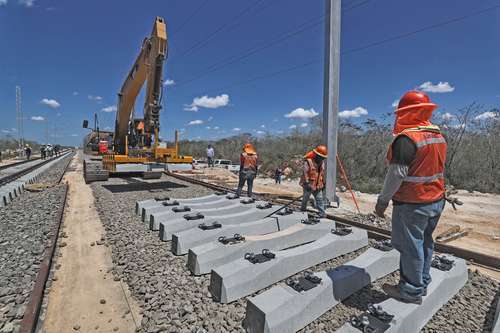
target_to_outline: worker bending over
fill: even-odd
[[[252,144],[247,143],[243,146],[243,150],[240,156],[239,182],[236,194],[240,197],[242,190],[243,186],[247,183],[247,191],[248,197],[252,197],[253,182],[257,174],[258,168],[258,156],[256,151]]]
[[[323,145],[319,145],[312,151],[306,154],[304,158],[303,172],[299,184],[303,187],[303,192],[301,210],[305,212],[311,193],[315,200],[318,211],[321,218],[325,217],[325,207],[323,197],[323,190],[325,187],[325,160],[327,156],[327,148]]]
[[[400,253],[400,280],[397,286],[384,285],[384,289],[389,296],[405,302],[421,304],[422,298],[427,292],[427,287],[431,281],[430,270],[434,245],[432,234],[436,227],[445,204],[444,172],[447,146],[446,142],[438,127],[430,123],[432,113],[437,107],[424,92],[410,91],[402,97],[395,113],[396,117],[393,131],[395,138],[388,151],[387,158],[389,165],[382,192],[379,196],[374,210],[378,216],[383,217],[390,200],[393,200],[392,227],[392,244]]]

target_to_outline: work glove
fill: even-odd
[[[389,203],[382,202],[379,200],[377,200],[377,204],[376,202],[374,213],[376,213],[374,214],[381,218],[385,218],[385,212],[387,208]]]

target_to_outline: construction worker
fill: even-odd
[[[240,158],[239,182],[236,194],[240,197],[243,186],[247,183],[247,193],[248,197],[252,197],[253,182],[257,174],[258,168],[258,156],[256,151],[254,147],[251,143],[246,143],[243,147]]]
[[[208,167],[214,168],[214,162],[215,152],[213,146],[209,144],[207,148],[207,154],[206,152],[207,158]]]
[[[46,157],[46,148],[43,144],[41,147],[40,145],[40,150],[41,158],[43,161]]]
[[[389,296],[405,302],[421,304],[422,298],[427,292],[427,287],[431,281],[430,270],[434,245],[432,234],[438,222],[445,204],[445,196],[444,173],[447,145],[445,140],[438,127],[430,123],[432,113],[437,107],[425,93],[417,91],[409,91],[401,99],[395,114],[396,118],[393,133],[395,137],[388,150],[387,157],[389,165],[383,188],[375,207],[375,214],[382,218],[391,198],[393,202],[392,225],[392,244],[400,253],[400,280],[397,286],[388,285],[382,286]]]
[[[31,155],[32,149],[31,151],[31,147],[27,144],[25,146],[25,153],[27,160],[29,160]]]
[[[319,145],[314,150],[307,153],[304,158],[303,172],[299,184],[303,187],[303,192],[301,210],[306,212],[307,204],[311,194],[313,195],[320,217],[326,217],[323,194],[323,190],[325,186],[325,160],[327,156],[327,148],[323,145]]]

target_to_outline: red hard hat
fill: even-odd
[[[324,145],[318,145],[313,151],[315,154],[321,157],[326,158],[327,156],[327,147]]]
[[[423,92],[417,91],[408,91],[400,100],[396,112],[412,110],[417,108],[422,109],[429,110],[431,111],[437,108],[437,105],[431,102],[429,96]]]

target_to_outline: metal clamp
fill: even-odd
[[[384,311],[380,305],[376,305],[368,304],[368,311],[358,316],[352,316],[350,319],[350,324],[364,333],[379,333],[387,331],[390,327],[390,323],[394,317],[394,315],[391,315]]]
[[[253,198],[247,198],[240,200],[240,203],[245,204],[250,204],[255,202],[255,199]]]
[[[207,225],[204,223],[199,224],[198,227],[199,228],[202,230],[212,230],[217,229],[222,227],[223,226],[219,223],[215,221],[211,225]]]
[[[157,201],[166,201],[170,200],[170,197],[155,197],[154,200]]]
[[[387,252],[392,250],[393,248],[393,246],[390,240],[382,240],[384,241],[379,241],[374,243],[372,247],[381,251]]]
[[[431,265],[431,267],[438,269],[442,271],[448,271],[452,269],[454,265],[454,260],[446,258],[446,256],[442,256],[436,255],[433,259]]]
[[[257,205],[256,208],[261,209],[267,209],[272,208],[273,205],[271,204],[273,203],[267,202],[266,203]]]
[[[173,200],[175,201],[169,202],[170,201],[162,202],[162,205],[166,207],[173,206],[179,206],[179,202],[177,200]]]
[[[263,249],[261,253],[262,254],[246,253],[243,258],[254,264],[267,262],[275,258],[275,254],[273,253],[268,249]]]
[[[348,235],[352,233],[352,228],[348,227],[345,227],[337,226],[333,229],[331,229],[331,233],[332,233],[339,236],[344,236]]]
[[[321,283],[322,279],[311,272],[310,271],[306,271],[302,277],[292,279],[288,279],[286,280],[286,284],[298,292],[307,291],[315,287]]]
[[[187,214],[183,215],[184,219],[189,220],[194,220],[203,219],[204,217],[204,215],[202,213],[198,212],[197,213]]]
[[[320,219],[315,217],[308,217],[307,219],[303,219],[302,218],[301,223],[309,225],[314,225],[319,223],[320,221]]]
[[[176,213],[182,212],[186,212],[191,211],[191,208],[187,206],[184,206],[180,207],[174,207],[173,206],[172,211]]]
[[[290,207],[285,207],[285,208],[277,212],[276,211],[276,215],[278,215],[283,216],[292,214],[294,212],[293,209],[289,208]]]
[[[224,236],[219,237],[218,240],[221,243],[225,245],[230,244],[235,244],[246,241],[245,240],[245,239],[246,238],[239,234],[234,234],[234,236],[230,238],[228,238]]]

